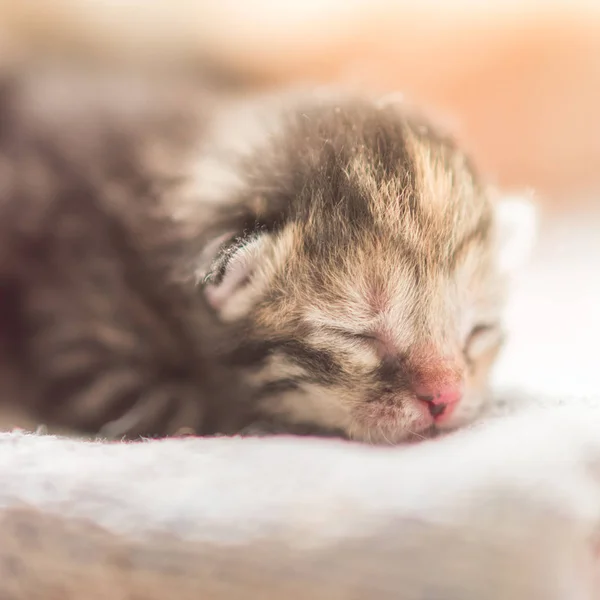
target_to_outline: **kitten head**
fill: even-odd
[[[216,318],[230,327],[229,345],[217,351],[249,390],[253,406],[284,421],[340,430],[352,438],[380,442],[396,442],[434,427],[452,427],[474,416],[485,397],[489,373],[502,343],[502,315],[509,278],[526,254],[532,237],[533,214],[528,203],[500,199],[479,183],[466,155],[417,118],[404,114],[397,107],[383,106],[364,100],[321,97],[270,112],[264,121],[249,119],[251,136],[238,127],[238,148],[220,152],[218,140],[213,140],[213,153],[197,165],[197,177],[185,218],[196,210],[213,211],[210,230],[203,231],[203,250],[196,255],[195,269],[204,295]]]

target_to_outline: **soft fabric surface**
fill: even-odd
[[[193,599],[351,599],[536,600],[600,598],[598,553],[600,544],[600,382],[596,346],[600,333],[600,295],[598,217],[564,217],[548,225],[531,269],[521,283],[510,311],[512,337],[496,374],[496,402],[481,424],[437,440],[404,448],[380,449],[340,442],[293,439],[186,439],[127,444],[106,444],[16,433],[0,434],[0,596],[14,599],[53,598],[85,600],[98,598]]]
[[[561,409],[505,419],[428,444],[398,449],[380,449],[334,442],[293,439],[194,439],[132,444],[105,444],[5,433],[0,440],[0,594],[11,599],[54,598],[81,600],[115,598],[174,599],[336,599],[551,600],[599,597],[594,574],[600,518],[600,411]]]

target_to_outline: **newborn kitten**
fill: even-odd
[[[509,279],[531,238],[532,213],[528,204],[503,200],[481,183],[461,149],[403,106],[345,93],[283,93],[240,101],[157,85],[134,93],[133,84],[105,86],[99,81],[37,76],[5,84],[0,103],[0,401],[50,425],[112,437],[163,436],[187,427],[201,434],[269,431],[332,434],[373,442],[393,443],[440,428],[454,427],[474,416],[486,397],[488,375],[502,342],[502,315]]]

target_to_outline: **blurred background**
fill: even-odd
[[[210,70],[257,88],[294,82],[340,82],[384,92],[398,91],[438,116],[467,146],[490,177],[508,189],[535,187],[545,205],[567,209],[600,203],[600,2],[594,0],[59,0],[0,0],[0,61],[11,61],[31,54],[62,55],[118,66],[126,64],[165,69]]]

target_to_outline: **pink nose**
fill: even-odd
[[[437,421],[448,415],[450,411],[462,398],[463,393],[461,385],[451,384],[453,385],[439,386],[429,388],[425,386],[420,386],[414,390],[417,398],[427,404],[430,413]]]

